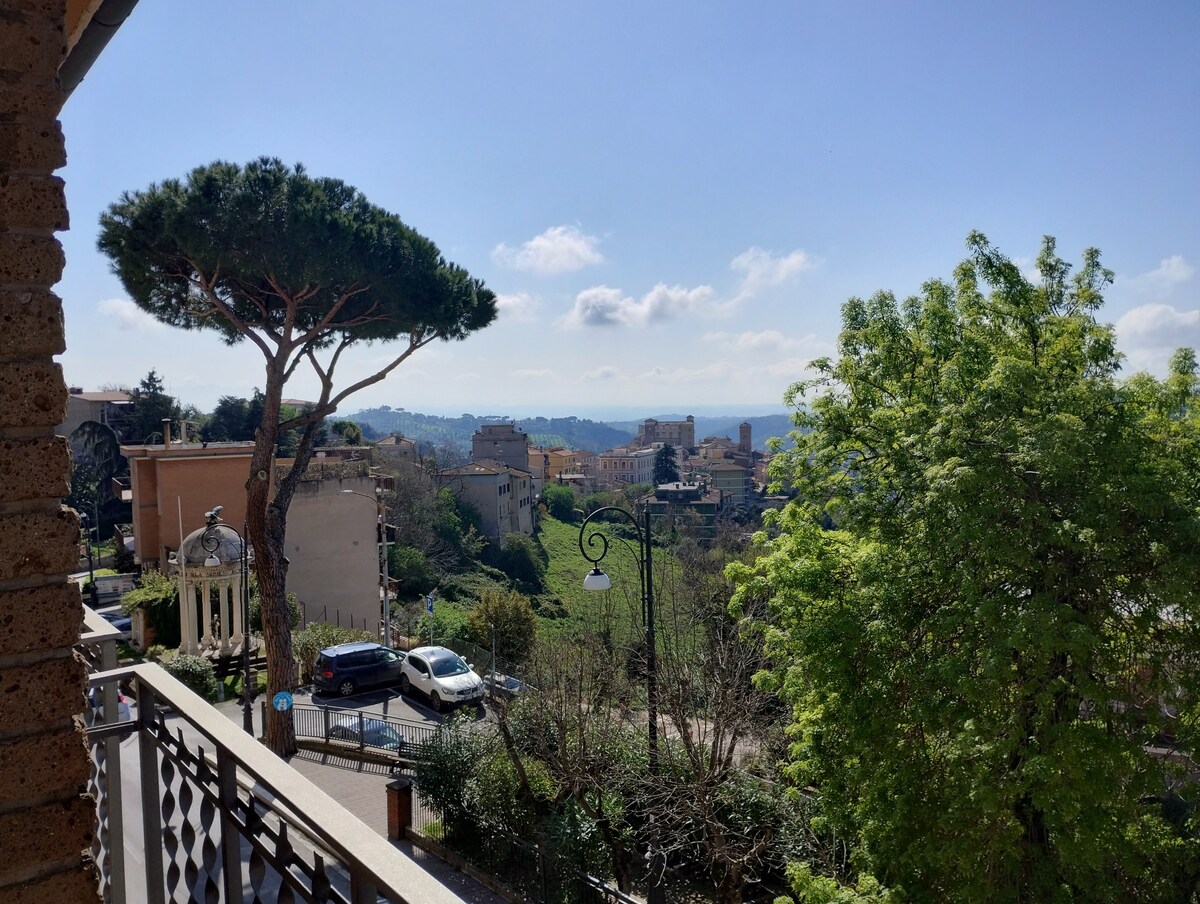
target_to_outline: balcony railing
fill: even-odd
[[[160,667],[151,663],[116,669],[116,632],[89,610],[80,648],[92,669],[89,698],[100,697],[87,732],[93,761],[90,791],[96,800],[97,828],[93,850],[105,901],[124,901],[291,902],[416,902],[428,899],[432,879],[349,812]],[[136,703],[136,714],[123,721],[117,686],[127,688]]]

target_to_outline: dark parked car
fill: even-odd
[[[354,642],[327,648],[320,651],[317,657],[313,673],[314,684],[319,691],[332,692],[347,696],[367,687],[397,685],[401,679],[404,654],[374,642]]]

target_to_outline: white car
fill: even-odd
[[[433,709],[437,711],[460,703],[481,701],[484,693],[484,683],[465,660],[453,651],[439,646],[417,647],[408,653],[402,665],[400,684],[402,691],[408,693],[413,688],[427,696]]]

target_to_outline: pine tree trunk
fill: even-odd
[[[271,497],[272,481],[283,381],[269,366],[262,421],[255,433],[255,446],[247,489],[247,531],[255,553],[255,568],[261,600],[263,632],[268,674],[267,700],[271,701],[279,691],[292,691],[296,685],[295,665],[286,596],[287,561],[285,553],[286,501]],[[285,758],[296,752],[293,710],[281,712],[268,705],[265,732],[266,745],[278,755]]]

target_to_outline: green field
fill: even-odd
[[[582,583],[591,566],[581,553],[579,546],[579,524],[564,523],[546,515],[542,520],[538,538],[547,555],[547,595],[554,597],[561,603],[562,618],[542,618],[542,630],[556,631],[572,625],[589,630],[601,630],[607,625],[616,637],[623,636],[641,621],[640,582],[635,541],[631,542],[634,552],[626,548],[615,536],[601,565],[612,581],[612,589],[606,592],[591,592],[583,590]],[[670,554],[655,548],[656,576],[661,572],[660,565],[668,567],[674,562]],[[590,548],[593,554],[599,553],[601,546],[597,545]],[[610,531],[609,525],[598,525],[601,530]]]

